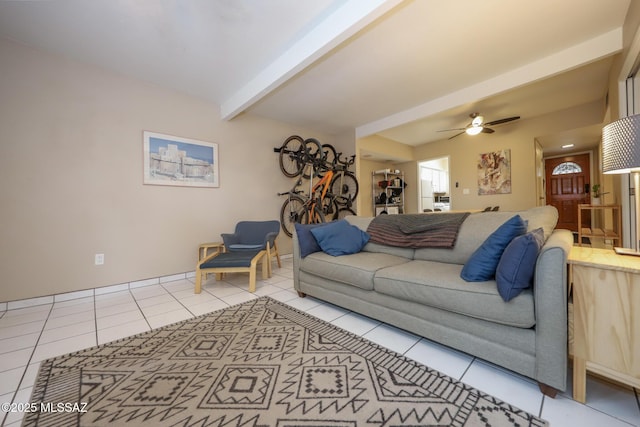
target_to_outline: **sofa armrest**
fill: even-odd
[[[567,362],[568,358],[567,349],[567,258],[573,242],[573,234],[568,230],[556,229],[545,243],[538,257],[536,265],[534,288],[536,328],[536,371],[535,376],[540,382],[562,391],[566,390]]]

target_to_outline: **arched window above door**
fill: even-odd
[[[574,162],[569,161],[561,163],[554,168],[551,175],[559,175],[577,173],[582,173],[582,168],[578,164]]]

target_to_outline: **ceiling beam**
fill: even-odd
[[[363,125],[356,128],[356,138],[362,138],[368,136],[430,116],[437,113],[483,99],[561,73],[615,54],[621,51],[623,47],[622,28],[617,28],[601,35],[546,57],[471,86],[467,87],[420,105]]]
[[[344,41],[351,37],[372,22],[402,2],[404,0],[350,0],[343,4],[292,46],[279,57],[221,105],[221,119],[230,120],[263,98]],[[286,26],[286,17],[283,22]]]

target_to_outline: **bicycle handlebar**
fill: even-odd
[[[290,191],[282,192],[278,192],[277,195],[280,196],[291,194],[300,194],[304,192],[305,191],[299,190],[288,190]]]
[[[300,194],[304,192],[301,190],[296,190],[296,188],[302,184],[302,179],[299,178],[291,189],[285,192],[280,192],[276,194],[279,196],[291,194]]]

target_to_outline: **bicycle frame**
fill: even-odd
[[[310,185],[311,187],[310,194],[312,199],[319,187],[323,187],[321,193],[319,197],[319,201],[322,201],[326,195],[328,191],[330,183],[334,175],[333,170],[328,170],[325,174],[316,184]],[[312,181],[309,182],[312,183]]]
[[[320,223],[324,222],[324,216],[317,202],[316,198],[308,196],[302,191],[296,189],[302,183],[302,179],[298,179],[295,185],[289,191],[281,193],[276,193],[280,196],[287,195],[287,199],[283,204],[281,210],[281,225],[285,233],[291,238],[294,230],[290,227],[292,223],[299,223],[303,224]]]
[[[333,170],[330,169],[313,185],[313,175],[310,181],[309,202],[309,207],[307,211],[309,215],[309,223],[319,223],[324,222],[325,217],[319,217],[321,216],[317,213],[322,211],[323,202],[328,191],[334,174]],[[319,193],[319,196],[315,195]]]

